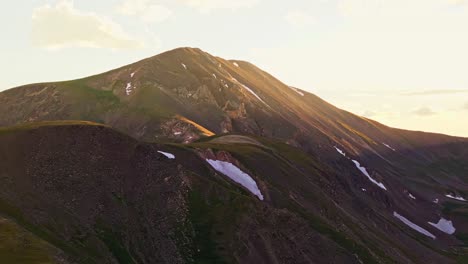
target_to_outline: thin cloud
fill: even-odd
[[[369,110],[367,110],[361,115],[368,118],[374,117],[378,114],[376,112]]]
[[[161,5],[155,4],[150,0],[124,0],[116,7],[117,13],[128,16],[136,17],[146,23],[153,23],[165,21],[167,19],[172,16],[173,12],[169,9]]]
[[[294,10],[296,11],[291,11],[286,14],[285,18],[288,23],[294,26],[298,27],[305,26],[309,26],[315,24],[315,19],[310,15],[304,12],[299,10]]]
[[[427,107],[422,107],[412,112],[414,114],[420,116],[431,116],[436,114],[436,112],[434,112],[431,108]]]
[[[73,1],[69,0],[61,0],[55,6],[45,5],[37,8],[33,11],[32,20],[32,41],[34,45],[50,49],[55,49],[67,47],[87,47],[117,49],[133,49],[142,47],[143,43],[133,39],[126,34],[120,26],[108,18],[89,12],[85,12],[75,9]]]
[[[468,0],[448,0],[448,2],[452,5],[456,6],[460,6],[467,5],[468,4]]]
[[[450,90],[432,90],[413,92],[406,92],[401,94],[401,95],[408,96],[428,95],[438,95],[449,94],[453,94],[468,93],[468,90],[457,90],[454,89]]]
[[[195,8],[204,13],[208,13],[213,10],[218,9],[229,9],[234,10],[242,8],[249,8],[254,6],[258,4],[261,0],[180,0],[178,1],[189,6]]]

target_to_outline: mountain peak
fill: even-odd
[[[199,48],[191,47],[180,47],[174,49],[162,52],[147,59],[151,60],[155,58],[179,58],[187,56],[195,56],[199,55],[208,54]]]

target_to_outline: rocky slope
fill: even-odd
[[[2,214],[23,226],[42,239],[52,244],[67,254],[67,261],[73,263],[220,263],[228,262],[249,263],[308,263],[312,261],[318,263],[358,263],[358,258],[352,251],[355,247],[348,248],[317,230],[298,211],[273,205],[287,197],[261,202],[213,170],[202,158],[205,152],[215,158],[214,150],[204,147],[202,151],[192,151],[186,147],[164,146],[142,143],[102,126],[86,123],[65,122],[61,123],[44,123],[32,126],[15,127],[2,130],[0,134],[0,147],[2,159],[0,197]],[[162,147],[167,151],[174,150],[176,158],[171,160],[159,152]],[[223,160],[234,160],[228,154]],[[361,245],[365,257],[370,257]],[[26,263],[40,263],[33,260]],[[320,255],[329,251],[325,257]]]
[[[0,212],[68,256],[69,262],[98,263],[221,263],[447,263],[467,261],[468,229],[468,139],[435,134],[394,129],[336,108],[312,94],[286,85],[248,62],[223,60],[197,49],[180,48],[109,72],[75,81],[26,85],[0,93],[0,124],[4,126],[24,124],[0,130],[0,152],[2,156],[0,198],[4,208]],[[176,159],[169,159],[158,151],[174,154]],[[85,120],[42,123],[51,120]]]

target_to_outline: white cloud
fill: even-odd
[[[191,7],[198,9],[202,12],[209,12],[215,9],[231,9],[233,10],[241,8],[249,8],[254,6],[262,0],[179,0],[179,2],[186,4]]]
[[[157,4],[150,0],[124,0],[116,8],[117,12],[123,15],[132,16],[138,17],[138,18],[147,23],[161,22],[169,18],[173,14],[172,11],[164,6]]]
[[[74,4],[72,0],[62,0],[53,5],[45,5],[37,8],[33,11],[32,20],[32,44],[42,47],[53,49],[68,47],[87,47],[117,49],[130,49],[143,47],[143,43],[135,40],[128,36],[119,25],[108,18],[89,12],[85,12],[75,9]]]
[[[309,26],[315,23],[315,19],[310,15],[301,11],[297,10],[288,12],[285,18],[288,23],[294,26]]]
[[[412,112],[415,113],[413,114],[420,116],[429,116],[437,114],[430,108],[428,107],[422,107]]]
[[[464,5],[468,4],[468,0],[447,0],[450,4],[455,5]]]
[[[367,110],[361,115],[368,118],[371,118],[377,115],[378,114],[374,111],[370,110]]]
[[[464,110],[468,110],[468,102],[464,104],[463,108]]]
[[[391,0],[338,0],[338,8],[344,16],[354,16],[356,17],[361,16],[367,17],[371,16],[376,17],[387,17],[390,15],[395,15],[399,17],[406,17],[408,18],[431,12],[443,10],[451,6],[461,6],[467,4],[468,0]]]

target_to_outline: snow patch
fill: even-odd
[[[253,95],[260,101],[267,106],[271,108],[268,104],[264,101],[250,88],[243,84],[241,84],[244,89],[245,89]]]
[[[135,74],[135,72],[132,72],[130,75],[131,78],[133,78]]]
[[[436,236],[432,234],[428,231],[421,227],[415,224],[406,218],[394,211],[393,216],[397,218],[405,224],[411,228],[422,234],[427,236],[433,239],[436,239]]]
[[[187,66],[183,63],[180,64],[184,67],[185,70],[187,70]]]
[[[237,67],[239,67],[238,63],[234,62],[233,61],[233,65]]]
[[[384,146],[392,150],[392,151],[396,151],[396,149],[395,149],[389,145],[385,143],[382,143]]]
[[[255,180],[236,166],[231,163],[223,161],[207,159],[206,160],[214,169],[223,174],[229,177],[230,179],[246,188],[248,190],[253,194],[257,196],[261,200],[265,199],[264,198],[255,181]]]
[[[408,193],[408,195],[411,199],[416,200],[416,197],[410,193]]]
[[[131,82],[127,83],[125,90],[126,92],[127,97],[129,95],[130,95],[134,88],[133,86],[132,88],[132,83]]]
[[[157,152],[163,155],[170,159],[175,159],[175,155],[167,152],[159,151]]]
[[[439,199],[437,198],[433,200],[433,203],[438,204],[439,203]]]
[[[337,151],[337,152],[343,156],[346,156],[345,152],[338,148],[339,147],[334,146],[334,147]]]
[[[217,79],[216,73],[215,75],[213,72],[212,76],[216,79]]]
[[[446,197],[457,200],[462,201],[468,201],[462,197],[458,195],[452,196],[454,195],[448,194],[447,193]]]
[[[372,178],[367,171],[365,167],[362,167],[358,161],[354,160],[352,160],[358,169],[373,183],[379,187],[384,190],[387,190],[383,183],[381,183]]]
[[[298,89],[294,87],[290,86],[288,87],[297,93],[302,96],[306,95]]]
[[[368,191],[364,188],[360,189],[364,192]]]
[[[428,222],[428,223],[441,231],[450,235],[454,234],[456,230],[454,226],[453,225],[452,221],[441,218],[438,223],[436,223]]]
[[[174,135],[181,135],[183,133],[181,132],[174,132]]]

